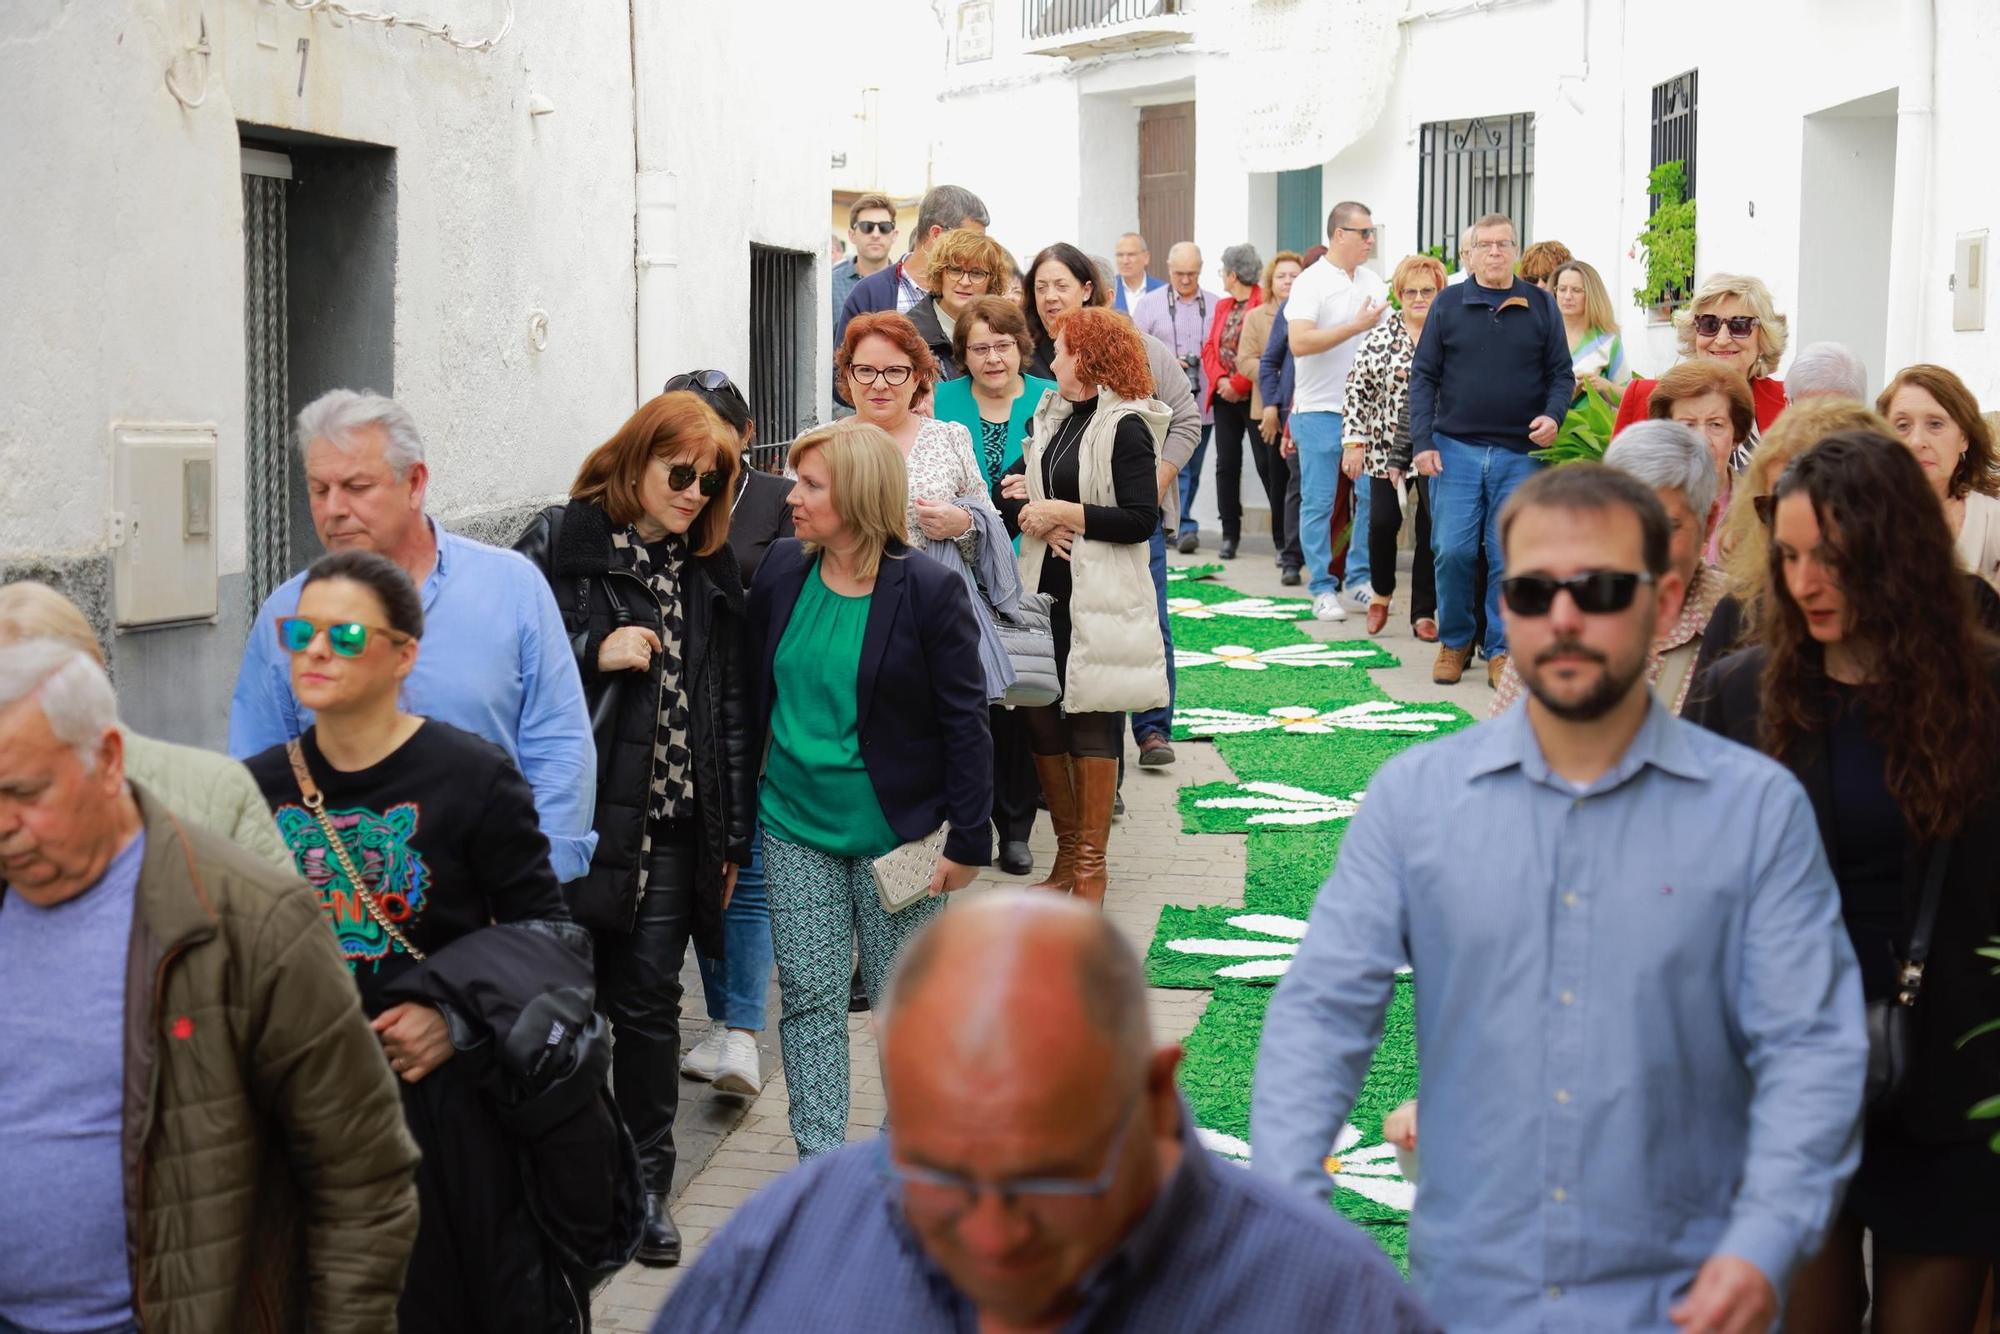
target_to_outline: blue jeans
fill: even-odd
[[[1356,594],[1364,594],[1370,591],[1372,582],[1368,539],[1372,490],[1369,477],[1365,474],[1354,481],[1355,502],[1347,549],[1343,587]]]
[[[1500,585],[1504,572],[1498,523],[1500,511],[1516,487],[1544,466],[1524,454],[1501,447],[1464,442],[1436,432],[1434,439],[1441,457],[1442,472],[1430,482],[1440,644],[1458,649],[1471,645],[1476,631],[1476,608],[1480,590],[1473,588],[1482,541],[1487,555],[1488,573],[1484,595],[1487,622],[1484,652],[1489,661],[1506,651],[1505,629],[1500,610]]]
[[[1203,424],[1194,454],[1178,473],[1178,489],[1180,502],[1179,534],[1198,532],[1198,523],[1193,517],[1193,506],[1199,490],[1201,469],[1213,430],[1212,424]]]
[[[1159,624],[1165,651],[1169,700],[1166,707],[1132,714],[1131,727],[1135,742],[1149,735],[1170,736],[1176,681],[1173,644],[1168,620],[1166,586],[1166,541],[1163,531],[1155,530],[1150,545],[1150,569],[1156,592]]]
[[[736,887],[724,916],[724,959],[714,960],[697,948],[696,954],[709,1018],[734,1028],[756,1032],[765,1029],[768,993],[773,963],[773,949],[769,905],[763,863],[763,840],[760,829],[753,831],[750,863],[739,870]]]
[[[1330,572],[1332,559],[1331,522],[1339,483],[1342,421],[1338,412],[1293,412],[1290,421],[1300,467],[1300,500],[1299,521],[1300,545],[1310,592],[1314,595],[1336,592],[1340,584]]]
[[[0,1334],[36,1334],[36,1331],[18,1325],[7,1319],[4,1315],[0,1315]],[[136,1323],[129,1323],[119,1328],[116,1334],[138,1334],[138,1327]]]

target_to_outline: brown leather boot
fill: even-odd
[[[1107,853],[1113,808],[1117,795],[1118,760],[1076,757],[1070,761],[1076,777],[1080,811],[1080,822],[1076,868],[1075,893],[1077,897],[1101,906],[1108,886]]]
[[[1435,684],[1446,685],[1457,684],[1461,679],[1473,652],[1473,645],[1468,644],[1460,649],[1441,644],[1433,669],[1433,680]]]
[[[1079,826],[1078,799],[1073,778],[1072,761],[1068,755],[1037,755],[1033,759],[1057,841],[1058,850],[1048,877],[1029,888],[1067,894],[1075,889]]]

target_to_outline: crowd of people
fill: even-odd
[[[84,614],[39,583],[0,587],[0,1037],[16,1055],[0,1072],[0,1334],[233,1329],[584,1330],[592,1288],[628,1261],[673,1266],[678,1077],[754,1097],[773,971],[792,1134],[804,1167],[741,1211],[661,1317],[666,1329],[777,1329],[863,1310],[882,1327],[1544,1329],[1819,1330],[1971,1331],[1999,1244],[2000,1163],[1969,1110],[2000,1091],[2000,982],[1978,951],[1999,935],[2000,481],[1992,425],[1949,369],[1905,367],[1868,406],[1868,368],[1835,344],[1805,347],[1779,382],[1788,328],[1757,278],[1714,275],[1677,312],[1682,361],[1636,379],[1598,271],[1495,214],[1466,229],[1457,266],[1412,254],[1378,275],[1370,209],[1343,201],[1306,254],[1230,246],[1209,289],[1198,247],[1174,243],[1161,280],[1136,232],[1106,262],[1056,241],[1019,268],[970,190],[936,187],[899,259],[891,201],[859,199],[836,292],[835,421],[790,441],[782,474],[749,466],[758,423],[726,371],[681,373],[580,459],[566,499],[537,513],[510,551],[464,539],[430,517],[424,435],[395,400],[337,388],[300,411],[296,436],[321,557],[265,600],[241,658],[225,758],[130,733]],[[1139,765],[1174,763],[1166,549],[1197,550],[1200,463],[1213,435],[1221,557],[1240,556],[1245,448],[1271,507],[1274,562],[1322,620],[1390,620],[1406,510],[1417,534],[1407,615],[1447,685],[1484,654],[1495,718],[1395,759],[1374,778],[1263,1030],[1246,1175],[1210,1161],[1147,1025],[1141,965],[1102,917],[1128,732]],[[1327,1210],[1327,1156],[1365,1077],[1399,970],[1414,969],[1424,1094],[1388,1125],[1420,1169],[1409,1284]],[[850,1010],[876,1011],[892,1127],[875,1144],[847,1146]],[[1057,851],[1039,883],[943,911],[983,865],[1032,876],[1031,827],[1045,808]],[[1591,411],[1618,424],[1601,461],[1549,468],[1534,454]],[[682,970],[694,949],[708,1028],[684,1042]]]

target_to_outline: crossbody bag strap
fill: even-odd
[[[420,962],[426,957],[391,920],[352,859],[345,840],[334,828],[324,809],[324,796],[311,776],[304,758],[301,744],[296,738],[287,742],[287,755],[304,803],[324,833],[329,847],[371,918],[413,959]]]
[[[1899,962],[1897,1003],[1907,1006],[1914,1005],[1921,991],[1925,967],[1942,895],[1942,890],[1952,845],[1952,840],[1942,840],[1932,845],[1928,852],[1924,884],[1915,921],[1910,935],[1905,958]]]

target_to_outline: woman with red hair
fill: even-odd
[[[1060,316],[1052,365],[1059,392],[1046,396],[1035,414],[1023,456],[1000,482],[1001,509],[1010,526],[1022,534],[1022,586],[1049,596],[1062,701],[1026,711],[1034,761],[1058,840],[1058,857],[1044,888],[1075,894],[1101,905],[1107,885],[1105,862],[1126,711],[1161,707],[1169,700],[1165,653],[1155,612],[1148,543],[1159,522],[1156,470],[1170,411],[1155,399],[1146,347],[1129,319],[1104,307],[1085,307]]]

